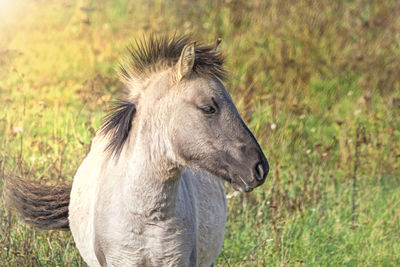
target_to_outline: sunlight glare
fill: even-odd
[[[3,23],[8,20],[8,19],[14,15],[13,13],[15,13],[16,1],[10,0],[0,0],[0,22],[4,22]]]

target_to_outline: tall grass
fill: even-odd
[[[267,183],[250,194],[236,194],[228,187],[228,222],[223,252],[217,262],[217,266],[266,266],[313,265],[384,266],[400,264],[400,63],[400,2],[387,0],[319,1],[221,1],[193,1],[181,0],[133,1],[43,0],[12,3],[0,12],[0,97],[2,105],[0,112],[0,187],[4,177],[11,173],[46,183],[70,181],[88,150],[110,100],[118,96],[121,86],[114,71],[121,59],[127,55],[126,48],[135,39],[150,33],[162,34],[193,33],[197,39],[209,42],[220,36],[223,41],[221,49],[226,56],[230,79],[226,85],[245,120],[260,142],[270,162],[271,170]],[[20,223],[0,197],[0,265],[19,266],[84,266],[69,232],[42,232]]]

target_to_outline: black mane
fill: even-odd
[[[189,36],[176,37],[175,35],[171,38],[165,37],[157,38],[152,35],[148,40],[144,39],[136,42],[136,49],[132,47],[128,49],[130,56],[130,60],[129,64],[120,66],[120,73],[123,80],[128,81],[148,74],[155,70],[158,66],[174,66],[178,61],[183,48],[192,41]],[[111,138],[106,148],[113,156],[119,156],[131,130],[133,119],[136,113],[136,104],[123,99],[117,103],[111,108],[100,129],[100,133]],[[225,79],[226,73],[222,66],[224,61],[223,56],[215,51],[216,44],[209,46],[195,46],[195,59],[193,71],[200,75],[210,75],[222,80]],[[220,38],[216,43],[220,43]]]
[[[111,152],[112,155],[117,156],[121,153],[123,146],[129,135],[130,130],[132,125],[132,121],[136,112],[136,108],[135,104],[125,101],[121,101],[114,104],[105,118],[104,122],[100,128],[100,133],[104,135],[109,135],[110,140],[105,150]]]
[[[164,64],[171,66],[175,65],[179,59],[181,53],[184,46],[192,42],[191,38],[188,36],[176,37],[175,34],[172,38],[166,37],[157,38],[151,35],[147,41],[144,37],[141,41],[136,41],[136,48],[132,47],[128,48],[130,56],[130,62],[126,65],[121,67],[120,71],[123,79],[129,80],[152,71],[157,65]],[[220,53],[216,52],[214,46],[207,46],[195,45],[195,59],[193,71],[201,75],[211,75],[223,80],[225,79],[226,73],[223,68],[224,58]]]

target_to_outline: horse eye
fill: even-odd
[[[200,109],[206,114],[212,114],[216,112],[215,108],[211,106],[205,106]]]

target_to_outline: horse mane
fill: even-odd
[[[136,113],[136,105],[132,103],[125,101],[121,100],[113,104],[111,108],[108,112],[100,129],[100,133],[103,135],[109,136],[109,142],[106,147],[106,151],[108,151],[114,156],[119,156],[126,141],[129,135],[132,126],[132,122],[134,117]]]
[[[131,45],[128,49],[130,57],[128,63],[120,66],[120,70],[121,78],[126,81],[129,81],[138,77],[145,76],[157,69],[159,66],[170,67],[177,63],[181,54],[182,50],[185,46],[193,41],[191,37],[187,35],[179,37],[175,35],[171,37],[166,37],[166,36],[158,38],[151,34],[148,39],[144,38],[136,42],[136,49]],[[195,60],[193,68],[194,72],[200,75],[211,75],[223,80],[226,78],[226,72],[223,67],[224,57],[216,51],[216,45],[203,46],[201,45],[195,45]],[[218,45],[220,41],[218,38]]]
[[[190,37],[186,35],[179,37],[175,35],[172,37],[163,37],[157,38],[152,34],[148,39],[144,38],[136,42],[136,48],[129,46],[128,51],[130,56],[128,64],[120,64],[120,77],[123,82],[128,82],[146,76],[162,67],[172,67],[177,63],[184,47],[188,44],[193,41]],[[126,100],[121,100],[114,104],[106,116],[100,130],[101,135],[109,137],[109,142],[105,149],[112,155],[118,157],[128,137],[132,126],[132,122],[136,113],[136,104]],[[213,76],[221,80],[226,79],[226,72],[223,67],[224,57],[216,51],[216,47],[220,42],[220,38],[212,45],[207,46],[195,45],[195,59],[193,71],[199,75],[206,76]]]

